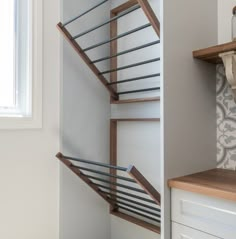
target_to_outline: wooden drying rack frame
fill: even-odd
[[[110,164],[112,165],[116,165],[117,167],[117,127],[119,122],[160,122],[160,118],[121,118],[119,119],[111,119],[110,122]],[[155,202],[156,201],[160,206],[161,202],[161,197],[159,193],[157,194],[155,189],[153,187],[144,177],[144,176],[137,172],[136,168],[134,168],[130,170],[130,176],[134,178],[143,189],[146,190],[148,189],[149,194]],[[118,211],[117,212],[117,208],[112,205],[110,207],[110,214],[121,218],[131,222],[138,225],[155,232],[160,233],[160,227],[154,226],[151,224],[144,221]],[[110,169],[110,174],[117,175],[117,171],[113,169]],[[117,182],[116,178],[110,178],[111,182],[115,183]],[[115,185],[111,186],[115,189],[117,189]],[[154,194],[150,194],[150,192],[154,192]]]
[[[161,204],[161,198],[160,194],[140,172],[135,166],[131,165],[127,168],[117,166],[117,126],[119,122],[158,122],[161,120],[158,118],[145,118],[141,119],[135,118],[128,118],[126,119],[110,119],[110,164],[105,164],[97,162],[86,160],[65,156],[59,152],[56,156],[59,160],[73,172],[92,189],[106,201],[110,206],[110,214],[118,217],[135,224],[159,234],[161,230],[159,226],[147,221],[137,217],[131,215],[126,213],[127,209],[124,212],[119,210],[120,206],[117,205],[117,200],[121,197],[115,194],[123,193],[116,187],[125,187],[128,189],[135,190],[133,189],[135,188],[123,185],[117,182],[117,178],[122,178],[135,183],[142,189],[135,189],[138,192],[144,193],[149,196],[151,200],[147,201],[153,203],[159,208]],[[111,185],[106,189],[110,189],[113,193],[109,194],[103,190],[103,186],[95,183],[91,180],[93,179],[97,180],[98,178],[85,174],[84,171],[97,172],[96,170],[83,167],[73,163],[74,161],[78,163],[88,163],[88,165],[95,165],[104,167],[109,168],[109,174],[105,174],[100,172],[100,174],[108,176],[110,175],[109,181],[102,179],[100,181],[107,182]],[[127,174],[128,178],[126,177],[122,177],[117,174],[117,170],[122,171]],[[131,196],[140,200],[144,200],[143,197],[138,197],[137,195],[128,193],[127,196]],[[143,205],[141,206],[148,207],[148,205]],[[158,212],[161,212],[160,208]],[[147,214],[149,212],[145,210]],[[130,212],[132,213],[132,209]],[[161,218],[159,222],[161,222]]]
[[[115,189],[116,192],[121,193],[140,199],[144,200],[144,199],[129,193],[123,192],[125,191],[116,190],[116,187],[112,187],[112,183],[117,181],[109,181],[85,174],[83,171],[99,172],[96,170],[82,167],[72,163],[71,161],[74,161],[96,165],[108,168],[112,168],[116,170],[120,170],[127,173],[131,178],[123,177],[119,176],[115,173],[105,174],[100,171],[99,170],[100,174],[107,175],[112,175],[111,179],[112,178],[116,177],[131,181],[139,185],[142,189],[131,187],[119,183],[115,184],[120,187],[124,187],[131,190],[143,193],[150,196],[152,200],[148,200],[156,205],[160,205],[160,195],[155,189],[138,170],[136,167],[131,165],[127,168],[91,161],[76,158],[65,156],[59,152],[56,156],[59,160],[73,172],[92,189],[100,196],[112,207],[111,214],[143,227],[157,233],[160,233],[160,227],[151,223],[145,221],[130,215],[124,212],[120,212],[118,208],[123,208],[117,204],[122,202],[118,202],[117,198],[122,198],[115,195],[117,194],[112,194],[103,190],[104,186],[107,189]],[[95,183],[92,179],[98,180],[104,182],[109,182],[110,187]],[[146,215],[138,213],[138,215],[145,217],[148,219],[154,219]],[[135,211],[125,208],[125,211],[130,211],[131,213],[135,213]],[[146,213],[151,213],[150,211],[142,210]],[[132,208],[131,205],[125,204],[127,206]],[[137,203],[139,202],[132,201],[133,202]],[[144,203],[142,206],[146,206]],[[160,212],[160,209],[157,210]],[[160,220],[157,221],[160,223]],[[160,214],[158,217],[160,218]]]
[[[131,0],[111,10],[110,16],[111,18],[115,17],[126,10],[134,6],[138,3],[140,5],[151,24],[157,35],[160,37],[160,23],[147,0]],[[118,100],[113,97],[111,97],[111,104],[132,103],[138,102],[159,101],[160,97],[139,98],[123,100]],[[117,37],[118,33],[118,22],[117,20],[110,22],[110,38],[112,38]],[[116,55],[118,52],[118,45],[117,40],[110,43],[110,55]],[[110,68],[115,70],[118,66],[117,57],[113,58],[111,58],[110,63]],[[117,72],[115,71],[110,74],[110,81],[112,82],[116,82],[117,80]],[[116,85],[112,88],[117,92],[117,85]]]
[[[157,233],[160,233],[160,226],[154,225],[150,223],[125,213],[126,212],[120,212],[116,202],[117,198],[115,193],[113,196],[108,196],[106,192],[104,192],[98,184],[94,183],[88,175],[84,174],[80,167],[76,166],[71,162],[72,158],[65,156],[61,153],[57,153],[57,158],[62,162],[82,180],[87,184],[106,201],[110,204],[110,213],[116,216],[136,224]],[[135,99],[119,100],[119,93],[117,93],[117,84],[111,85],[91,60],[86,53],[86,49],[82,49],[76,40],[65,27],[66,24],[58,23],[58,28],[77,53],[84,61],[110,93],[111,97],[111,103],[115,104],[154,101],[159,101],[161,97],[155,97]],[[147,0],[129,0],[129,1],[111,10],[110,17],[113,18],[117,16],[126,10],[138,4],[139,4],[144,12],[157,35],[160,37],[160,24]],[[161,120],[156,118],[152,119],[145,119],[111,119],[110,129],[110,135],[111,139],[110,144],[110,166],[110,175],[119,177],[117,174],[117,168],[122,168],[117,165],[117,123],[121,121],[129,121],[158,122]],[[131,177],[133,181],[141,187],[141,191],[149,195],[153,203],[160,206],[161,195],[155,189],[135,167],[134,165],[122,170],[127,173]],[[110,56],[118,55],[117,42],[118,36],[117,19],[110,21],[110,39],[116,38],[116,40],[111,41],[110,50]],[[111,57],[110,63],[110,82],[117,82],[117,72],[111,70],[117,67],[117,57]],[[110,177],[109,184],[110,182],[110,189],[114,189],[118,186],[116,177]],[[158,224],[161,222],[157,220]],[[75,20],[71,20],[70,22]],[[130,210],[131,214],[132,210]]]
[[[108,85],[110,84],[107,80],[92,61],[66,28],[61,22],[56,25],[65,38],[84,61],[96,76],[109,92],[111,97],[111,104],[118,104],[131,103],[140,102],[159,101],[160,97],[139,98],[135,99],[119,100],[119,96],[117,92],[117,86]],[[129,1],[111,10],[110,14],[111,18],[116,16],[126,10],[138,4],[140,5],[157,35],[160,37],[160,23],[147,0],[129,0]],[[114,37],[118,36],[117,20],[113,20],[115,21],[110,22],[110,35],[111,39]],[[117,40],[113,40],[110,45],[110,54],[114,56],[117,52]],[[115,57],[110,59],[110,69],[117,69],[117,57]],[[117,72],[110,72],[110,82],[117,82]]]

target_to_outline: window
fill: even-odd
[[[0,49],[0,128],[37,128],[41,126],[42,90],[42,4],[40,0],[0,0],[0,24],[1,28]]]

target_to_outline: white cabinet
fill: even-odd
[[[201,231],[196,230],[189,227],[184,226],[180,224],[172,222],[172,239],[218,239],[218,237],[213,236],[209,234],[201,232]]]
[[[198,239],[213,238],[236,239],[236,203],[232,201],[210,197],[200,194],[182,190],[172,188],[172,213],[173,231],[173,235],[172,239]],[[205,234],[216,236],[214,237],[205,235],[207,236],[200,237],[197,232],[189,229],[193,228],[199,231],[207,233]],[[185,226],[189,228],[188,230],[184,227],[177,227],[175,223],[178,223]]]

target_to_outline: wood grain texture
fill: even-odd
[[[96,185],[77,167],[61,153],[59,153],[55,156],[63,163],[83,181],[92,189],[98,194],[107,202],[110,204],[110,213],[117,216],[148,229],[158,233],[160,232],[160,228],[156,226],[138,218],[133,217],[128,214],[119,212],[119,207],[117,203],[116,204],[116,195],[112,196],[111,196],[114,200],[110,199],[108,195],[104,192]],[[117,155],[117,140],[116,136],[117,132],[117,121],[111,121],[111,135],[112,139],[111,150],[111,160],[113,163],[113,165],[116,165]],[[142,182],[142,185],[146,186],[147,188],[146,190],[152,194],[150,195],[154,195],[154,191],[151,187],[147,181],[139,172],[137,174],[137,170],[133,171],[134,167],[133,165],[131,168],[131,174],[136,176],[133,178],[136,179],[137,183]],[[109,172],[116,175],[116,174],[117,173],[112,170]],[[116,182],[116,180],[112,180],[112,182]],[[116,188],[115,186],[111,186],[112,188]]]
[[[143,10],[145,14],[150,22],[155,31],[158,36],[159,38],[160,36],[160,23],[158,19],[150,5],[148,1],[146,0],[137,0],[139,4]]]
[[[113,39],[117,37],[118,33],[118,22],[117,20],[110,22],[110,39]],[[118,42],[119,41],[115,40],[110,43],[110,56],[116,55],[118,51]],[[110,60],[110,70],[115,69],[117,69],[118,65],[118,61],[117,57],[112,57]],[[117,80],[117,71],[115,71],[110,73],[110,82],[116,82]],[[117,14],[116,14],[111,11],[110,13],[110,17],[112,18],[117,16]],[[111,87],[116,91],[114,92],[117,92],[117,86],[116,84]],[[113,99],[113,97],[112,96],[111,99],[111,103]]]
[[[137,225],[141,226],[156,233],[160,234],[161,232],[160,227],[158,226],[156,226],[152,224],[139,219],[131,216],[122,212],[117,211],[113,211],[112,213],[111,211],[111,214],[118,217],[133,223]]]
[[[62,23],[59,23],[57,26],[60,31],[64,36],[65,38],[84,61],[87,65],[93,72],[96,76],[107,89],[110,93],[113,99],[118,99],[118,95],[117,94],[112,87],[108,86],[108,82],[104,76],[100,74],[100,72],[97,67],[93,64],[91,62],[90,58],[84,53],[82,49],[79,45],[72,37],[65,27],[63,27]]]
[[[194,51],[193,52],[193,57],[199,59],[215,64],[222,63],[222,59],[219,56],[220,53],[223,53],[231,51],[236,51],[236,42],[231,42],[227,43],[210,47]]]
[[[63,163],[73,172],[83,181],[98,194],[114,208],[116,207],[115,203],[108,198],[107,195],[108,194],[103,193],[98,186],[94,185],[91,180],[82,173],[79,168],[74,167],[74,165],[68,159],[64,158],[63,154],[61,153],[59,153],[55,156]]]
[[[223,169],[214,169],[206,171],[174,179],[168,180],[169,187],[183,190],[201,194],[213,197],[234,201],[236,201],[236,172],[234,171]]]
[[[113,165],[117,165],[117,121],[114,121],[110,120],[110,164]],[[110,169],[110,174],[117,176],[117,170],[113,169]],[[115,183],[117,182],[116,178],[110,177],[110,181],[113,183]],[[110,207],[110,211],[113,211],[114,209],[114,205],[111,205]],[[112,184],[111,183],[111,188],[116,189],[116,185]],[[114,199],[116,199],[116,197],[112,195],[111,197]]]
[[[160,194],[149,182],[137,169],[135,166],[131,166],[128,170],[127,172],[140,186],[159,206],[161,202],[161,198]]]
[[[129,8],[130,8],[138,4],[137,0],[130,0],[126,2],[127,3],[122,4],[115,8],[110,11],[115,15],[116,15],[128,9]]]
[[[112,99],[111,104],[123,104],[136,103],[145,102],[149,102],[160,101],[160,97],[150,97],[148,98],[138,98],[134,99],[118,100],[113,100]]]
[[[115,118],[117,119],[113,118],[115,119],[111,119],[111,122],[160,122],[160,118]]]

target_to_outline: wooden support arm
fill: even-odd
[[[143,189],[144,190],[149,194],[152,199],[159,205],[160,205],[161,201],[161,197],[159,193],[148,181],[137,169],[135,166],[130,166],[127,171],[127,172]]]
[[[145,14],[150,22],[155,31],[159,38],[160,36],[160,23],[154,12],[149,3],[147,0],[137,0],[137,1],[143,10]]]
[[[74,49],[80,56],[87,65],[101,82],[107,89],[110,93],[111,97],[115,100],[119,99],[118,98],[118,96],[114,89],[110,86],[109,87],[108,82],[106,79],[100,72],[96,66],[92,63],[91,62],[90,58],[85,53],[77,42],[73,38],[66,28],[65,27],[64,28],[62,23],[59,23],[57,26],[61,33],[63,34],[65,38],[71,45]]]
[[[114,208],[116,208],[117,207],[115,203],[108,198],[106,194],[101,191],[99,187],[93,184],[92,181],[81,172],[80,169],[76,168],[71,162],[64,157],[62,153],[59,153],[55,156],[63,163],[72,171],[83,181],[87,184],[98,194]]]

